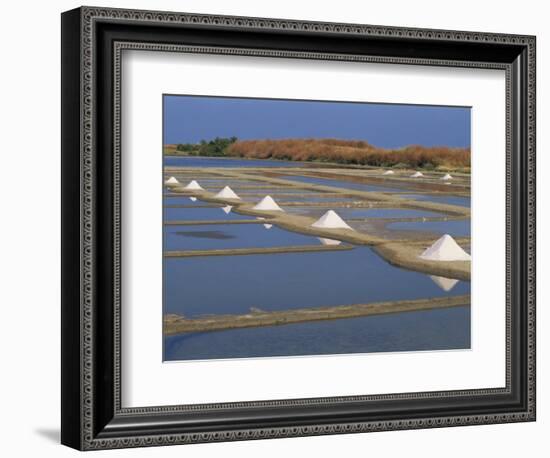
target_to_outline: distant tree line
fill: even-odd
[[[239,140],[233,135],[232,137],[217,137],[209,141],[203,139],[198,143],[182,143],[170,146],[175,149],[176,154],[182,154],[194,156],[235,157],[304,161],[310,161],[401,168],[413,168],[468,171],[470,167],[470,148],[456,148],[444,146],[427,147],[420,145],[411,145],[400,148],[383,148],[372,145],[362,140],[322,139],[317,138],[295,139],[285,139]]]
[[[181,143],[176,145],[176,151],[188,154],[194,156],[209,156],[220,157],[225,156],[229,146],[238,141],[237,137],[233,136],[228,138],[217,137],[210,141],[202,140],[198,143]]]
[[[392,149],[381,148],[372,145],[365,141],[330,139],[313,139],[250,140],[233,142],[228,148],[226,152],[228,156],[264,159],[329,162],[333,163],[367,165],[373,166],[403,168],[442,169],[459,169],[467,171],[470,167],[470,148],[455,148],[444,146],[427,147],[419,145],[413,145]]]

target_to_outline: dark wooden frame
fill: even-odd
[[[280,20],[82,7],[62,14],[62,443],[80,450],[204,442],[526,421],[535,420],[535,37],[525,36]],[[345,60],[504,69],[506,73],[507,121],[507,383],[505,388],[447,392],[429,392],[374,396],[365,396],[123,409],[120,404],[120,185],[119,138],[120,54],[123,49],[140,49],[331,60]]]

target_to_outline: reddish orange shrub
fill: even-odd
[[[435,168],[439,167],[456,168],[470,168],[470,148],[452,148],[444,146],[428,147],[413,145],[398,149],[387,149],[376,147],[364,141],[332,139],[282,139],[280,140],[257,140],[237,141],[228,147],[226,154],[230,156],[266,159],[283,159],[301,161],[317,161],[390,167],[399,164],[413,168]]]

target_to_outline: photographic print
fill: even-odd
[[[203,96],[172,94],[163,96],[163,178],[158,190],[163,192],[163,323],[164,361],[174,361],[471,349],[470,276],[472,258],[470,241],[471,107]]]
[[[78,450],[109,449],[536,421],[536,37],[525,35],[187,13],[80,7],[62,13],[61,258],[61,443]]]

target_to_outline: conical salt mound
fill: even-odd
[[[240,197],[228,186],[226,186],[214,196],[215,198],[234,199],[240,199]]]
[[[332,210],[329,210],[319,219],[310,226],[314,227],[321,228],[340,229],[338,228],[352,229],[337,213]]]
[[[173,176],[172,176],[167,180],[165,182],[166,185],[170,185],[179,184],[179,181]]]
[[[282,209],[275,201],[270,195],[264,197],[261,201],[252,208],[253,210],[268,211],[283,211]]]
[[[389,171],[386,171],[382,174],[385,175],[391,175],[395,174],[395,172],[391,170],[387,170]]]
[[[419,256],[419,258],[426,260],[439,261],[470,261],[472,256],[462,249],[450,235],[445,234]]]
[[[429,276],[432,281],[443,290],[447,292],[451,291],[458,282],[460,280],[447,278],[446,277],[434,276]]]
[[[227,214],[229,214],[231,211],[233,207],[228,205],[229,206],[222,207],[222,211]]]
[[[418,171],[413,174],[409,176],[412,178],[416,178],[425,176],[420,172]]]
[[[195,197],[189,197],[189,198],[192,202],[196,202],[197,200],[197,198]]]
[[[184,189],[189,190],[203,190],[203,189],[197,181],[193,180],[185,186]]]
[[[445,174],[444,176],[439,179],[445,181],[449,180],[451,180],[454,178],[449,174]]]
[[[322,245],[331,246],[337,246],[341,244],[342,243],[340,240],[336,240],[327,238],[321,238],[319,237],[318,239],[321,243]]]

